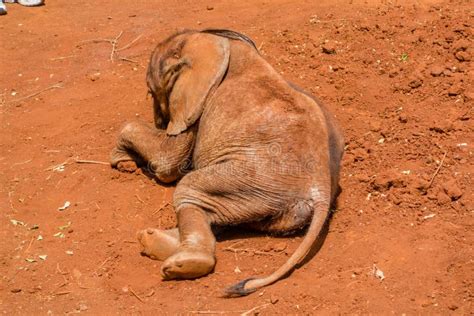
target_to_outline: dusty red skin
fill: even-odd
[[[162,182],[168,183],[178,181],[172,203],[177,213],[179,233],[174,239],[165,231],[161,232],[151,228],[141,231],[137,236],[144,248],[143,253],[155,259],[164,260],[161,270],[163,279],[193,279],[207,275],[215,268],[215,237],[210,227],[248,226],[259,231],[281,235],[299,231],[309,225],[307,234],[301,245],[283,266],[265,277],[245,281],[227,289],[226,295],[246,295],[277,281],[293,270],[305,257],[319,235],[328,216],[330,204],[335,202],[344,143],[341,133],[332,115],[312,97],[294,84],[290,84],[267,63],[251,40],[240,33],[229,30],[208,29],[201,31],[188,31],[175,33],[156,46],[147,71],[147,84],[153,99],[155,126],[140,122],[130,122],[120,131],[116,145],[111,154],[111,165],[121,170],[124,164],[134,160],[145,165],[149,172]],[[189,161],[189,169],[182,168]]]

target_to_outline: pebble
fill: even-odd
[[[322,52],[326,54],[334,54],[336,53],[336,49],[334,44],[333,43],[327,42],[322,45]]]
[[[276,252],[280,252],[284,251],[287,247],[287,246],[286,242],[280,242],[278,243],[273,246],[273,250]]]
[[[408,122],[408,118],[407,118],[406,114],[400,114],[399,117],[399,121],[402,123],[406,123]]]
[[[80,311],[84,311],[88,310],[88,306],[83,303],[80,303],[78,307],[78,308]]]
[[[357,148],[352,151],[352,153],[354,158],[353,158],[355,162],[360,161],[364,161],[367,157],[368,159],[368,154],[366,150],[362,148]]]
[[[447,92],[449,96],[456,96],[462,94],[463,89],[461,85],[459,84],[454,84],[449,88]]]
[[[444,192],[440,190],[436,196],[436,198],[438,202],[439,205],[442,205],[450,203],[451,201],[450,197]]]
[[[413,89],[415,89],[421,86],[422,84],[422,80],[419,78],[413,78],[409,83],[409,87]]]
[[[100,72],[97,72],[93,73],[87,74],[87,76],[90,80],[94,82],[95,81],[99,79],[101,74]]]
[[[438,65],[431,67],[430,74],[434,77],[438,77],[442,75],[444,70],[444,68],[440,66],[436,66]]]
[[[452,310],[453,311],[459,308],[458,307],[458,306],[454,304],[450,304],[448,307],[448,309]]]
[[[11,292],[14,293],[18,293],[22,291],[22,289],[20,288],[15,288],[11,289]]]
[[[458,200],[463,194],[463,192],[459,187],[454,179],[443,183],[442,187],[447,196],[453,201]]]
[[[405,187],[406,185],[402,175],[394,171],[388,171],[380,173],[376,176],[372,183],[372,187],[376,190],[382,192],[387,190],[392,187],[400,188],[401,187]]]
[[[471,59],[470,54],[468,52],[464,51],[459,51],[455,53],[455,56],[458,61],[462,62],[466,61],[470,61]]]

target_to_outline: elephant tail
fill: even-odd
[[[289,259],[277,270],[268,276],[261,278],[250,278],[242,281],[226,289],[225,292],[224,297],[231,297],[244,296],[256,291],[258,289],[269,285],[283,278],[295,268],[307,255],[321,232],[329,213],[329,208],[330,206],[329,199],[324,199],[313,202],[313,216],[306,235],[300,245]]]

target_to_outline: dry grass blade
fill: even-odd
[[[106,165],[110,165],[110,163],[102,161],[88,160],[76,159],[75,162],[79,164],[97,164]]]
[[[63,88],[63,84],[60,82],[45,88],[39,91],[33,93],[24,97],[23,97],[16,99],[10,101],[9,103],[16,103],[36,96],[47,91],[55,89]]]
[[[264,308],[269,305],[272,305],[269,303],[265,303],[267,304],[263,304],[255,307],[241,314],[241,316],[245,316],[250,315],[257,310]]]
[[[129,286],[128,289],[140,302],[145,303],[143,299]]]
[[[435,178],[439,172],[442,166],[447,155],[447,151],[446,150],[441,161],[438,167],[435,172],[431,178],[430,182],[429,183],[428,188],[430,188],[431,187],[433,183]]]
[[[120,48],[118,48],[114,51],[119,52],[129,48],[143,36],[141,34],[138,36],[133,40],[124,46]]]

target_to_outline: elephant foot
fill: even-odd
[[[163,230],[148,228],[149,229],[142,230],[137,233],[137,237],[140,243],[143,247],[141,254],[155,260],[163,261],[174,254],[178,250],[179,244],[179,234],[178,229]]]
[[[215,257],[207,252],[195,249],[186,249],[179,251],[167,259],[163,264],[161,268],[161,274],[164,280],[179,279],[192,279],[204,276],[210,273],[213,269],[216,263]]]

